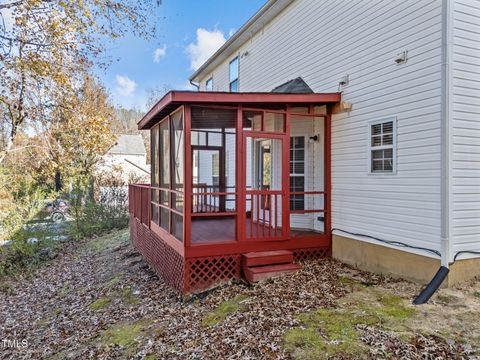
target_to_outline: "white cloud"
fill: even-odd
[[[224,44],[226,40],[224,34],[219,30],[209,31],[203,28],[198,28],[196,32],[197,37],[195,42],[191,43],[186,47],[186,51],[190,59],[190,65],[191,69],[196,70],[217,50]]]
[[[132,96],[137,86],[137,84],[132,80],[126,76],[118,75],[116,75],[116,81],[117,85],[116,89],[117,93],[118,93],[123,96]]]
[[[162,47],[158,48],[154,51],[153,58],[154,56],[154,62],[157,63],[161,60],[160,59],[166,55],[166,47],[165,43]]]
[[[236,29],[234,28],[232,28],[230,29],[228,35],[229,33],[229,38],[236,33]]]

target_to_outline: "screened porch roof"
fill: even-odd
[[[143,117],[138,123],[139,130],[149,129],[165,117],[181,106],[187,104],[207,105],[208,104],[237,106],[241,105],[249,107],[275,108],[286,104],[295,106],[306,105],[319,105],[334,104],[340,102],[341,98],[341,93],[309,93],[305,94],[293,93],[252,92],[246,93],[216,92],[177,91],[170,91],[153,106]]]

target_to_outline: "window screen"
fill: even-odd
[[[388,121],[374,123],[370,125],[370,173],[393,173],[395,166],[395,151],[394,147],[395,129],[395,122],[392,120]]]
[[[301,192],[305,191],[305,137],[301,136],[290,138],[290,192]],[[290,197],[290,210],[304,210],[305,206],[305,194],[292,194]]]

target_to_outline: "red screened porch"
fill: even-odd
[[[151,148],[151,184],[130,184],[129,191],[130,230],[133,244],[164,281],[181,293],[201,291],[221,281],[242,276],[241,255],[247,253],[280,250],[292,250],[295,261],[329,255],[331,242],[330,159],[330,132],[332,107],[340,101],[340,93],[307,94],[188,92],[170,91],[138,123],[139,130],[150,130]]]

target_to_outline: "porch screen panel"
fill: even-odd
[[[158,168],[159,155],[158,151],[159,149],[158,145],[159,135],[159,127],[155,126],[151,131],[151,184],[155,187],[159,187],[159,166]],[[156,189],[151,189],[151,219],[154,223],[159,224],[159,209],[158,205],[159,199],[159,191]]]
[[[192,172],[192,179],[185,179],[192,182],[192,230],[191,235],[192,243],[219,242],[226,240],[236,240],[236,223],[235,219],[237,202],[236,187],[236,153],[237,149],[236,126],[237,113],[236,109],[193,106],[191,114],[191,139],[193,167]]]
[[[324,231],[325,217],[324,209],[325,205],[324,183],[325,175],[325,137],[324,133],[325,123],[323,117],[318,117],[295,114],[291,116],[290,159],[290,225],[292,237],[303,236],[316,236],[316,234]]]
[[[160,208],[160,226],[167,231],[170,231],[170,212],[168,208],[170,207],[170,192],[166,189],[170,189],[170,145],[169,124],[168,120],[166,120],[160,124],[159,131],[159,178],[160,182],[159,187],[161,188],[159,196],[160,204],[164,206]]]
[[[183,214],[184,202],[183,190],[184,178],[184,126],[183,111],[179,111],[174,113],[171,120],[172,132],[171,130],[172,142],[172,164],[173,168],[172,181],[173,181],[172,188],[174,191],[172,193],[172,208]],[[175,212],[172,212],[172,226],[171,233],[179,240],[183,241],[183,216]]]

